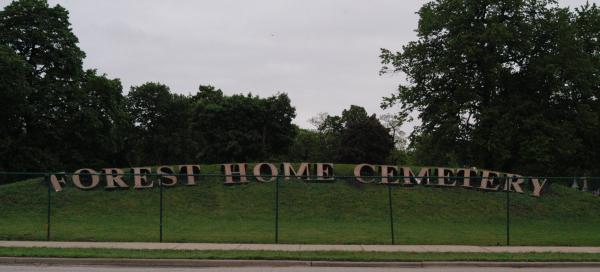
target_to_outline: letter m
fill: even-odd
[[[296,177],[297,178],[306,178],[306,179],[310,178],[310,164],[308,163],[301,163],[296,171],[291,163],[282,163],[282,171],[286,180],[290,179],[292,175]]]

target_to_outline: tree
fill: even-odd
[[[394,147],[393,139],[389,131],[380,123],[375,114],[369,116],[364,108],[352,104],[348,110],[343,110],[340,120],[343,125],[343,129],[341,132],[339,141],[340,145],[337,152],[337,161],[345,163],[360,163],[364,162],[371,163],[384,163],[387,158]]]
[[[401,130],[401,126],[402,126],[406,117],[399,114],[391,114],[387,113],[389,114],[384,114],[379,117],[379,119],[383,126],[389,130],[394,140],[395,145],[396,149],[404,150],[407,143],[405,133]]]
[[[133,135],[127,143],[130,149],[130,163],[151,165],[158,164],[172,164],[188,162],[194,157],[195,147],[190,135],[190,128],[189,124],[192,112],[192,98],[171,93],[169,87],[159,83],[149,82],[138,86],[132,87],[127,96],[127,111],[133,123],[133,130],[129,133]]]
[[[48,84],[57,84],[61,81],[65,83],[75,81],[83,75],[82,61],[86,54],[77,46],[78,39],[72,32],[69,20],[68,11],[59,5],[50,8],[46,0],[18,0],[8,5],[0,13],[0,41],[22,56],[33,67],[32,74],[36,79]]]
[[[330,158],[326,156],[321,143],[320,135],[317,131],[313,130],[304,129],[296,127],[297,132],[293,143],[291,147],[288,155],[286,155],[286,160],[294,162],[318,162],[329,161]]]
[[[394,144],[393,139],[390,135],[388,129],[384,128],[374,114],[359,122],[349,122],[340,136],[340,147],[338,151],[337,161],[345,163],[360,163],[364,162],[373,163],[384,163],[394,148]]]
[[[22,58],[29,65],[26,76],[31,89],[26,98],[31,110],[24,121],[26,134],[22,144],[28,147],[29,152],[35,159],[19,170],[63,169],[62,162],[71,163],[73,159],[70,153],[72,148],[63,137],[74,126],[76,117],[80,110],[81,103],[85,96],[79,87],[79,83],[83,75],[82,62],[85,55],[77,46],[78,40],[71,30],[67,11],[58,5],[51,8],[45,0],[19,0],[7,5],[0,13],[0,44],[10,49]]]
[[[349,109],[346,110],[346,109],[342,111],[342,114],[340,120],[344,127],[348,127],[354,124],[363,123],[361,122],[366,122],[369,117],[365,109],[362,107],[354,105],[351,105]]]
[[[599,171],[593,166],[597,161],[599,135],[591,132],[600,128],[598,97],[600,89],[599,13],[597,6],[588,4],[574,11],[559,7],[556,1],[495,0],[481,1],[440,0],[427,3],[419,10],[418,40],[406,44],[400,53],[382,49],[382,73],[399,72],[406,74],[409,84],[401,85],[396,93],[384,100],[384,107],[399,103],[402,107],[402,114],[417,111],[422,123],[411,136],[419,163],[471,165],[508,171],[520,171],[530,174],[556,174],[566,171]]]
[[[81,89],[85,98],[79,105],[80,111],[74,118],[74,125],[63,138],[69,139],[74,150],[70,151],[74,162],[74,169],[83,165],[97,168],[122,165],[127,165],[124,155],[126,148],[125,144],[129,136],[128,133],[131,127],[131,121],[126,110],[126,100],[122,93],[122,85],[119,79],[109,79],[106,74],[98,75],[96,70],[87,70],[84,75],[81,82]]]
[[[374,114],[369,116],[364,108],[356,105],[351,105],[349,109],[345,109],[340,116],[331,116],[327,115],[319,127],[320,141],[321,139],[320,152],[324,158],[334,158],[336,162],[345,163],[384,163],[394,148],[394,142],[389,130],[382,125]]]
[[[295,110],[291,105],[289,98],[286,94],[280,94],[266,98],[261,98],[252,94],[225,96],[222,91],[210,86],[201,86],[199,93],[194,96],[194,113],[191,123],[193,133],[199,149],[197,158],[207,162],[213,162],[266,160],[287,154],[289,149],[293,142],[296,131],[291,122],[295,115]]]
[[[319,129],[320,127],[325,121],[329,114],[325,112],[320,112],[316,114],[318,115],[312,116],[314,117],[309,118],[308,122],[316,129]]]
[[[33,109],[27,104],[27,97],[31,91],[27,76],[30,72],[31,67],[9,48],[0,44],[0,120],[2,120],[2,126],[0,130],[0,171],[4,170],[21,169],[29,169],[34,166],[29,164],[26,156],[27,148],[23,146],[23,139],[27,132],[26,120]]]

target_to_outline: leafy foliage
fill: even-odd
[[[600,89],[600,11],[596,5],[587,4],[574,11],[559,7],[556,1],[493,0],[479,1],[437,0],[425,4],[419,12],[418,40],[408,43],[400,53],[382,49],[383,72],[403,72],[408,78],[409,84],[401,85],[396,93],[384,100],[383,107],[401,103],[403,114],[416,111],[423,122],[412,135],[415,156],[420,163],[474,165],[481,167],[534,174],[556,174],[565,171],[582,174],[597,174],[599,146],[600,112],[598,97]]]
[[[29,119],[32,109],[27,102],[27,96],[32,92],[27,76],[30,72],[30,67],[15,53],[7,47],[0,45],[0,83],[0,120],[2,120],[2,128],[0,131],[0,158],[11,158],[11,160],[22,157],[18,147],[23,144],[23,136],[27,134],[25,120]],[[0,160],[0,169],[5,169],[14,165],[5,159]],[[14,166],[21,167],[25,167],[19,163]]]
[[[320,161],[333,159],[337,162],[346,163],[360,163],[364,162],[373,163],[381,163],[389,161],[389,156],[394,149],[394,138],[389,129],[383,126],[374,114],[369,116],[364,108],[352,104],[349,109],[343,111],[341,116],[331,116],[327,114],[321,114],[317,117],[313,118],[311,122],[318,126],[318,131],[302,130],[294,146],[294,150],[299,153],[304,160]]]
[[[290,100],[286,94],[280,94],[263,99],[251,94],[227,96],[223,95],[222,91],[210,86],[201,86],[198,94],[194,97],[195,107],[191,122],[195,140],[199,142],[200,149],[197,158],[208,162],[239,161],[237,162],[270,159],[278,155],[286,154],[295,137],[295,130],[291,122],[295,115],[295,110],[291,105]]]
[[[0,43],[11,50],[21,58],[28,65],[26,79],[32,90],[25,94],[26,104],[31,107],[22,110],[29,113],[24,116],[23,124],[25,134],[20,144],[16,148],[28,153],[20,162],[14,162],[21,169],[51,169],[61,166],[60,160],[68,165],[78,160],[70,154],[66,154],[65,149],[74,149],[70,141],[64,141],[65,136],[76,126],[80,106],[85,99],[85,95],[78,85],[83,76],[82,61],[85,55],[77,46],[78,41],[76,36],[72,33],[68,19],[68,12],[60,6],[50,7],[46,1],[32,0],[14,1],[0,12]],[[14,169],[13,162],[7,161],[9,167]],[[10,74],[3,74],[3,78],[10,79]]]

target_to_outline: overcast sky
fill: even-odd
[[[352,1],[344,0],[301,0],[223,1],[101,0],[49,0],[52,5],[59,3],[68,9],[74,32],[79,38],[81,47],[87,54],[84,64],[85,68],[95,68],[113,78],[121,79],[126,94],[130,87],[149,81],[157,81],[168,85],[173,92],[189,94],[197,91],[199,85],[213,85],[228,94],[251,92],[264,97],[281,92],[288,93],[297,112],[295,123],[302,127],[310,127],[308,119],[321,111],[336,115],[353,104],[365,107],[369,113],[384,113],[379,107],[382,97],[391,94],[403,79],[401,75],[378,75],[380,67],[379,53],[381,48],[397,50],[409,41],[417,39],[414,32],[418,18],[415,13],[425,1],[377,0]],[[560,4],[574,7],[583,4],[586,0],[561,0]],[[410,132],[413,124],[406,124],[403,130]],[[12,1],[0,0],[0,6],[5,6]]]

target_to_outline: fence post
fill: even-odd
[[[162,181],[159,175],[158,179],[159,187],[159,196],[160,194],[159,200],[160,198],[159,203],[160,207],[159,214],[160,219],[159,220],[159,242],[163,242],[163,190]]]
[[[51,234],[51,225],[50,227],[51,221],[51,185],[50,178],[48,174],[47,173],[44,177],[47,187],[47,219],[46,240],[50,242]]]
[[[510,246],[510,182],[507,177],[506,184],[506,245],[509,246]]]
[[[278,243],[279,241],[279,176],[277,176],[275,183],[275,243]]]
[[[393,211],[392,208],[392,189],[391,185],[388,184],[388,195],[389,213],[390,226],[391,236],[391,244],[393,245],[395,244],[394,229]]]

